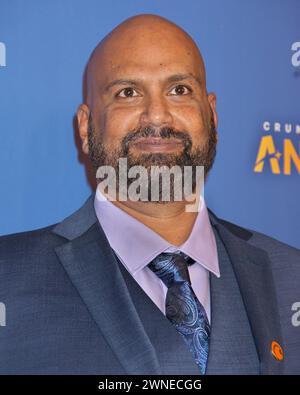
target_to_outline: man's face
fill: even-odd
[[[154,32],[152,37],[126,37],[125,42],[120,39],[105,48],[102,52],[98,61],[101,67],[93,66],[93,83],[90,90],[90,108],[88,133],[89,153],[95,170],[101,165],[111,165],[116,168],[118,159],[125,156],[128,160],[128,166],[139,165],[148,167],[154,165],[205,166],[206,176],[212,165],[215,155],[217,138],[214,119],[215,115],[215,106],[214,95],[210,96],[206,94],[205,77],[201,72],[199,60],[191,48],[175,37],[169,38],[156,37]]]

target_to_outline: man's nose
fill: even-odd
[[[142,113],[140,117],[140,123],[143,127],[143,125],[151,125],[157,127],[168,126],[172,126],[173,118],[169,106],[167,102],[167,99],[159,95],[149,97],[146,99]]]

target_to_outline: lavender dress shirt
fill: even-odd
[[[201,206],[191,232],[187,240],[180,246],[176,246],[172,245],[151,229],[109,201],[97,187],[94,204],[96,215],[111,246],[121,262],[143,290],[152,300],[162,312],[165,316],[165,303],[167,288],[164,284],[147,266],[156,256],[163,252],[171,252],[179,250],[188,255],[196,261],[194,264],[188,267],[192,287],[198,299],[204,307],[210,323],[210,291],[209,272],[220,278],[220,275],[216,242],[209,218],[205,202],[201,196],[200,202]]]

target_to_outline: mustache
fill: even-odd
[[[158,130],[150,126],[145,126],[147,127],[139,128],[130,132],[122,139],[122,145],[124,152],[128,152],[129,148],[129,145],[135,141],[140,138],[154,137],[158,137],[164,139],[172,138],[180,140],[183,144],[185,150],[190,150],[192,145],[192,141],[190,136],[187,132],[183,131],[178,131],[173,128],[168,127],[164,127]]]

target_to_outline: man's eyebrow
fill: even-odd
[[[168,82],[177,82],[182,81],[188,79],[192,79],[198,84],[201,86],[201,80],[200,78],[195,76],[191,73],[186,73],[188,74],[177,74],[169,76],[166,80]],[[106,85],[105,90],[106,91],[110,90],[113,86],[120,85],[135,85],[135,86],[142,82],[144,80],[138,79],[117,79],[112,81]]]
[[[177,82],[188,79],[192,79],[196,82],[201,86],[201,79],[193,74],[192,73],[188,73],[186,74],[176,74],[171,76],[167,78],[167,82]]]
[[[137,84],[142,82],[142,80],[136,79],[137,80],[127,79],[116,79],[118,80],[114,80],[107,84],[105,88],[105,91],[107,91],[111,88],[116,85],[137,85]]]

